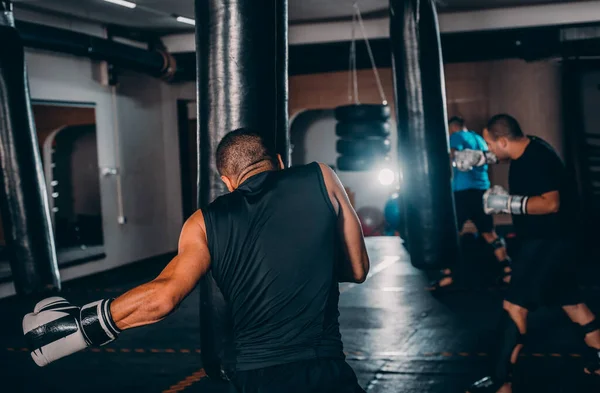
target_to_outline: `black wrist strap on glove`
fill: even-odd
[[[527,205],[529,197],[525,196],[511,195],[509,198],[509,210],[511,214],[524,215],[528,214],[527,211]]]
[[[101,346],[109,343],[115,340],[121,331],[115,324],[110,311],[110,305],[114,299],[103,299],[86,305],[81,308],[81,324],[84,337],[88,345],[93,346]]]

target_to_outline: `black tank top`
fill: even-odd
[[[233,324],[236,370],[249,370],[314,358],[344,358],[338,319],[339,291],[336,272],[339,238],[336,215],[328,195],[320,167],[317,163],[278,171],[263,172],[248,179],[235,191],[218,198],[203,211],[206,227],[212,274],[229,307]]]

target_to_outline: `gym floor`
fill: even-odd
[[[369,392],[437,393],[463,392],[468,384],[485,373],[488,359],[488,344],[500,310],[502,289],[485,285],[466,291],[453,291],[440,296],[424,291],[427,281],[422,273],[411,266],[408,256],[397,237],[367,238],[372,267],[368,280],[362,285],[344,284],[340,286],[340,319],[347,359],[356,372],[362,386]],[[187,298],[176,313],[156,325],[125,332],[118,340],[106,347],[89,349],[43,368],[38,368],[31,359],[21,335],[21,318],[32,306],[20,298],[0,300],[2,319],[0,326],[0,392],[13,393],[78,392],[143,392],[147,393],[198,392],[227,392],[226,388],[204,378],[200,357],[198,319],[199,298],[197,290]],[[530,335],[516,370],[514,392],[575,393],[596,393],[600,391],[600,379],[582,373],[582,343],[573,327],[559,310],[541,309],[530,317]],[[116,296],[134,286],[154,277],[167,262],[167,258],[160,258],[68,283],[64,287],[65,296],[75,305],[105,297]],[[600,314],[598,272],[586,270],[582,276],[582,286],[592,309]]]

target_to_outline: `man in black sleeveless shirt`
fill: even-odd
[[[365,280],[369,269],[369,261],[359,220],[339,179],[328,166],[316,163],[284,170],[280,159],[258,134],[241,129],[225,135],[217,150],[217,167],[230,193],[218,198],[206,208],[198,211],[186,221],[181,233],[178,254],[153,281],[139,286],[115,299],[104,299],[79,308],[58,297],[43,299],[23,321],[23,329],[32,349],[32,357],[38,365],[43,366],[90,346],[104,345],[116,339],[123,330],[157,322],[167,317],[194,288],[202,276],[210,269],[231,310],[236,358],[235,372],[231,376],[231,392],[256,393],[331,392],[350,393],[363,392],[352,369],[345,361],[338,321],[339,281],[360,283]]]
[[[503,114],[492,117],[483,135],[491,151],[501,160],[510,160],[509,192],[496,185],[488,190],[483,197],[484,210],[489,214],[511,214],[516,235],[522,244],[512,265],[512,278],[507,290],[503,306],[504,311],[498,334],[491,375],[476,382],[467,390],[471,392],[512,393],[511,380],[512,369],[525,342],[528,312],[545,305],[560,306],[578,327],[589,349],[586,359],[585,370],[589,373],[600,373],[600,322],[583,302],[578,289],[576,277],[577,239],[577,196],[561,160],[551,146],[540,138],[525,136],[516,120],[508,115]]]
[[[202,211],[213,276],[231,310],[236,356],[236,372],[230,377],[239,392],[317,392],[360,392],[354,373],[345,362],[338,322],[338,280],[361,282],[366,278],[369,263],[359,221],[337,176],[328,166],[315,163],[283,170],[283,166],[258,135],[238,129],[224,137],[217,150],[217,167],[230,193],[217,199]]]

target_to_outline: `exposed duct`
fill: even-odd
[[[148,50],[124,44],[107,39],[88,35],[63,29],[28,22],[16,21],[16,27],[23,41],[25,47],[52,51],[90,58],[95,60],[106,61],[115,66],[143,73],[169,81],[176,80],[178,69],[175,60],[168,52],[160,50]]]

